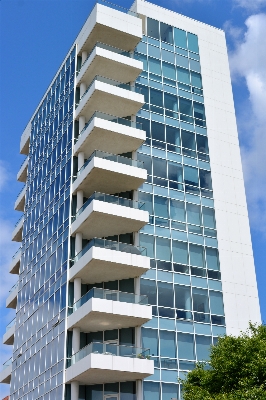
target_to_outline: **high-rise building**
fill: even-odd
[[[195,362],[207,358],[209,347],[222,334],[237,334],[248,326],[248,321],[260,322],[260,313],[232,91],[224,32],[218,29],[141,0],[136,0],[129,11],[103,1],[96,4],[21,136],[20,152],[27,156],[18,173],[18,180],[26,183],[15,203],[15,209],[23,213],[15,228],[12,239],[21,243],[21,247],[13,258],[9,273],[18,274],[18,283],[11,290],[6,303],[7,307],[16,309],[16,316],[4,334],[4,343],[13,345],[13,354],[1,374],[1,382],[10,383],[10,400],[25,400],[167,400],[181,398],[178,378],[194,368]]]

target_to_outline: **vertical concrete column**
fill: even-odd
[[[80,349],[80,328],[74,327],[76,328],[73,328],[72,345],[72,354],[73,354],[77,353]]]
[[[84,152],[79,152],[78,155],[78,170],[80,170],[80,168],[84,165],[84,161],[85,157],[84,156]]]
[[[77,231],[75,238],[75,250],[76,256],[82,249],[82,233],[78,232]]]
[[[85,126],[85,118],[84,116],[80,116],[79,119],[79,133],[82,131]]]
[[[81,64],[83,64],[86,60],[88,55],[86,51],[83,51],[81,56],[82,58]]]
[[[74,281],[74,303],[80,299],[81,297],[81,278],[75,278]]]
[[[86,91],[87,87],[86,88],[86,83],[82,82],[80,85],[80,98],[82,98],[82,97]]]
[[[79,400],[79,383],[80,382],[75,381],[71,382],[71,400]]]
[[[83,190],[78,190],[77,193],[77,210],[79,210],[83,205]]]
[[[136,395],[137,400],[143,400],[143,384],[142,380],[137,380],[136,383],[136,391],[137,397]]]

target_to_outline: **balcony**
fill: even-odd
[[[9,294],[6,300],[6,308],[11,308],[16,309],[17,304],[18,286],[18,282],[10,289]]]
[[[69,306],[68,329],[75,327],[79,327],[82,332],[118,329],[132,327],[140,326],[152,319],[152,307],[147,305],[148,300],[146,296],[139,295],[112,290],[93,288],[88,292],[70,308]]]
[[[148,271],[150,267],[150,259],[146,255],[146,250],[145,248],[103,239],[93,238],[86,246],[72,261],[72,266],[69,271],[69,280],[72,281],[76,278],[81,278],[83,283],[92,284],[102,282],[104,276],[106,281],[119,280],[138,277]]]
[[[5,383],[10,384],[11,379],[12,363],[12,356],[10,359],[6,361],[3,365],[3,369],[0,373],[0,383]]]
[[[79,190],[83,190],[84,196],[88,197],[92,195],[93,192],[111,193],[119,193],[138,189],[147,179],[147,171],[143,169],[143,162],[133,160],[129,158],[116,155],[100,151],[95,151],[89,158],[78,172],[73,184],[72,189],[74,195]]]
[[[130,53],[112,46],[101,43],[97,43],[83,64],[78,74],[76,83],[78,87],[83,82],[88,86],[97,74],[111,79],[125,83],[135,81],[136,79],[143,69],[143,63],[130,57]]]
[[[125,346],[108,343],[101,343],[93,342],[88,345],[72,356],[69,361],[70,365],[66,370],[66,383],[70,383],[72,381],[79,381],[80,384],[99,384],[123,381],[130,381],[141,380],[153,374],[154,372],[154,364],[153,360],[150,360],[149,349],[138,348],[131,346]]]
[[[85,51],[89,53],[95,45],[99,41],[122,49],[126,51],[133,51],[137,44],[142,38],[142,20],[138,18],[138,14],[119,6],[103,1],[98,0],[90,15],[80,33],[78,37],[78,43],[79,53]]]
[[[14,209],[18,211],[24,211],[25,204],[26,190],[26,186],[24,186],[17,197],[16,201],[15,202]]]
[[[24,215],[22,215],[22,216],[16,224],[14,229],[12,233],[12,241],[21,242],[22,240],[22,235],[24,219]]]
[[[8,325],[6,328],[6,331],[4,335],[3,336],[3,344],[9,345],[13,345],[14,341],[15,326],[16,322],[16,316]]]
[[[17,175],[17,180],[21,182],[23,182],[25,183],[27,178],[28,164],[28,157],[26,157],[21,166]]]
[[[95,150],[99,150],[110,153],[121,154],[137,150],[143,143],[146,139],[146,132],[142,130],[142,124],[134,122],[127,119],[117,117],[99,112],[95,112],[92,117],[81,132],[74,147],[74,154],[76,155],[80,152],[84,152],[85,158],[89,158]]]
[[[30,136],[31,132],[31,122],[30,120],[26,127],[21,137],[20,144],[20,153],[23,154],[28,155],[29,153]]]
[[[12,259],[9,270],[9,273],[14,274],[19,274],[20,263],[21,257],[21,248],[19,248],[13,256]]]
[[[138,231],[149,222],[149,215],[147,211],[141,210],[145,203],[130,200],[120,197],[95,192],[78,211],[75,217],[73,217],[71,229],[71,234],[74,235],[78,232],[82,233],[83,238],[90,239],[97,237],[104,237]]]
[[[85,116],[86,120],[89,120],[96,111],[99,111],[119,117],[126,117],[131,115],[135,115],[144,104],[144,96],[137,92],[138,88],[135,88],[129,84],[99,76],[96,76],[80,100],[76,107],[75,114],[76,119],[81,116]]]

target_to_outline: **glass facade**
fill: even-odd
[[[147,18],[147,34],[135,49],[135,58],[143,62],[144,68],[136,83],[145,96],[145,104],[137,115],[137,122],[141,122],[147,134],[146,143],[138,150],[138,159],[144,162],[144,166],[148,172],[148,181],[139,189],[138,200],[144,202],[150,216],[149,224],[141,230],[139,244],[147,248],[148,254],[151,258],[151,269],[141,279],[141,294],[148,295],[149,303],[153,305],[153,319],[142,328],[142,347],[150,347],[150,351],[155,363],[155,374],[144,381],[144,400],[179,398],[180,394],[177,379],[193,368],[196,361],[207,359],[210,345],[216,342],[217,336],[225,333],[222,288],[220,277],[212,187],[204,103],[197,36],[157,21]]]
[[[16,321],[16,328],[13,357],[10,399],[23,399],[28,400],[39,399],[52,400],[62,398],[64,389],[63,384],[65,363],[64,358],[66,337],[65,326],[67,290],[67,271],[69,247],[70,185],[71,176],[74,90],[75,62],[75,47],[70,53],[51,86],[31,122],[31,131],[26,195],[22,244],[22,256],[20,266]]]

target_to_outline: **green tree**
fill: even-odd
[[[250,324],[249,329],[238,337],[228,336],[220,337],[216,345],[211,347],[210,354],[210,358],[208,363],[198,363],[195,369],[189,372],[184,380],[180,380],[183,386],[183,396],[184,400],[266,400],[266,325],[262,325],[258,326]]]

